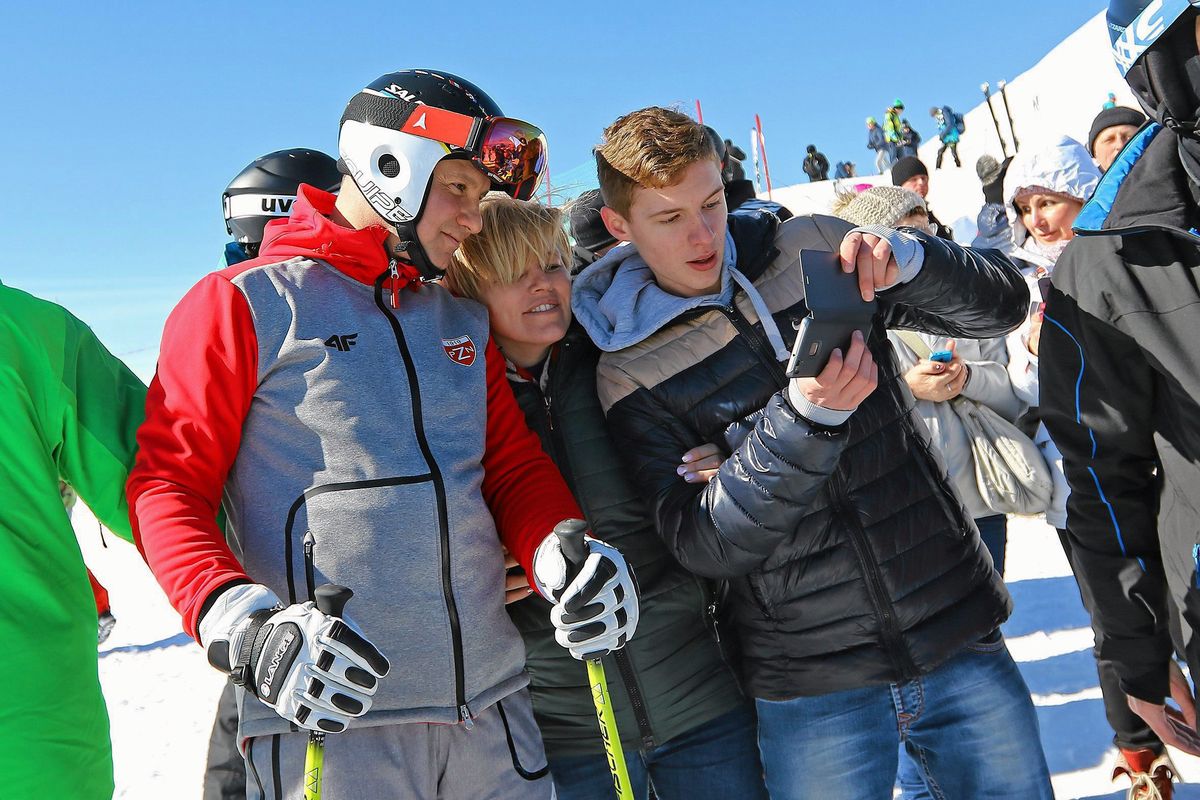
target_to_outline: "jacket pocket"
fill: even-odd
[[[379,711],[457,706],[458,664],[449,608],[453,598],[443,579],[443,539],[447,536],[439,519],[437,489],[429,474],[328,484],[312,488],[294,503],[286,528],[288,588],[294,603],[311,600],[316,587],[326,582],[347,586],[355,593],[346,610],[347,618],[395,665],[401,663],[412,680],[383,682],[374,705]]]

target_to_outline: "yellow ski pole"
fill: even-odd
[[[616,800],[635,800],[620,739],[614,712],[611,704],[604,667],[600,657],[586,659],[586,668],[601,735],[614,785]],[[587,528],[586,523],[581,520],[566,520],[557,525],[554,532],[558,535],[564,556],[571,568],[571,576],[566,580],[567,585],[582,567],[587,554],[584,538]]]
[[[323,774],[323,765],[325,732],[311,731],[306,749],[304,775],[304,800],[321,800],[321,786]],[[324,584],[315,589],[315,604],[317,609],[329,616],[341,618],[344,613],[344,608],[354,593],[347,587],[334,584]]]

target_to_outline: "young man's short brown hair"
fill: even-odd
[[[717,155],[703,126],[680,112],[659,107],[649,107],[621,116],[604,131],[604,141],[595,151],[600,188],[605,204],[622,216],[628,215],[636,187],[662,188],[677,183],[683,171],[692,164],[703,159],[717,160]]]

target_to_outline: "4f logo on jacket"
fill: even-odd
[[[452,339],[442,339],[443,348],[449,358],[456,363],[466,366],[470,366],[474,363],[476,355],[476,348],[472,340],[468,335]]]
[[[357,333],[339,335],[335,334],[328,338],[324,343],[326,346],[337,350],[343,352],[349,351],[356,343]]]

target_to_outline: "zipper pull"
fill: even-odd
[[[389,260],[389,266],[391,285],[391,293],[392,297],[391,301],[393,309],[398,309],[399,289],[399,272],[397,268],[397,263],[395,258]]]
[[[464,704],[459,707],[459,713],[465,729],[469,731],[476,727],[467,704]]]
[[[551,408],[551,401],[549,397],[544,395],[543,398],[547,419],[550,430],[554,430],[554,423]]]
[[[707,610],[712,629],[713,635],[717,643],[720,643],[721,639],[720,634],[720,628],[717,619],[717,604],[714,602],[708,605]]]
[[[308,559],[312,559],[315,547],[315,537],[309,529],[304,535],[303,540],[303,545],[305,557]]]

